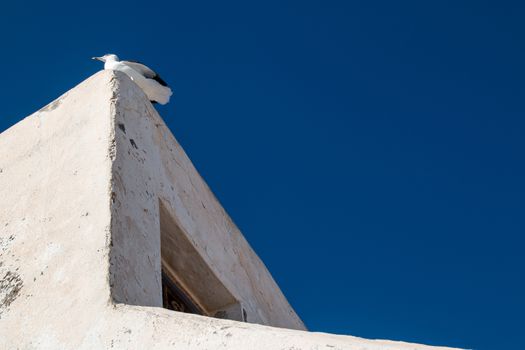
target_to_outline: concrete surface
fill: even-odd
[[[301,349],[357,349],[361,350],[426,349],[447,349],[422,345],[307,332],[265,267],[220,205],[142,91],[126,76],[118,72],[102,71],[0,135],[0,294],[0,349]],[[248,323],[182,313],[163,309],[160,277],[161,259],[178,271],[180,282],[209,314],[239,305],[245,312]]]

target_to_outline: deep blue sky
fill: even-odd
[[[0,64],[2,68],[0,132],[59,96],[102,67],[88,58],[109,52],[148,63],[175,87],[173,102],[158,109],[207,182],[273,274],[289,300],[311,330],[482,349],[522,349],[525,324],[525,164],[523,155],[525,148],[525,3],[521,1],[275,1],[82,2],[12,1],[3,3],[0,15]]]

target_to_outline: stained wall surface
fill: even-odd
[[[160,349],[385,349],[446,349],[399,342],[368,340],[354,337],[306,332],[300,319],[295,313],[265,267],[215,198],[165,124],[139,88],[127,77],[117,72],[103,71],[90,78],[51,104],[25,119],[0,135],[0,276],[0,349],[89,349],[100,348],[141,349],[154,347]],[[161,216],[170,218],[163,224],[169,235],[174,222],[199,257],[208,266],[206,271],[188,267],[187,271],[209,278],[211,290],[224,290],[219,295],[203,296],[212,300],[233,298],[245,308],[248,323],[180,313],[162,308],[161,281]],[[185,283],[198,285],[199,281],[188,276]]]

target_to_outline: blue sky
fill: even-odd
[[[239,1],[75,2],[13,1],[3,4],[0,14],[0,64],[2,68],[0,132],[38,109],[102,68],[88,58],[109,52],[148,63],[174,87],[173,102],[158,109],[207,182],[268,267],[309,330],[481,349],[517,349],[522,347],[525,322],[525,164],[524,159],[525,3],[516,1]]]

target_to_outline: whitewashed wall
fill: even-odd
[[[399,342],[368,340],[353,337],[307,332],[184,314],[160,308],[159,197],[163,201],[226,288],[246,306],[249,321],[268,325],[301,329],[302,324],[263,265],[202,180],[185,154],[138,87],[125,76],[106,71],[98,73],[57,100],[0,135],[0,349],[7,349],[267,349],[384,349],[446,349]]]

